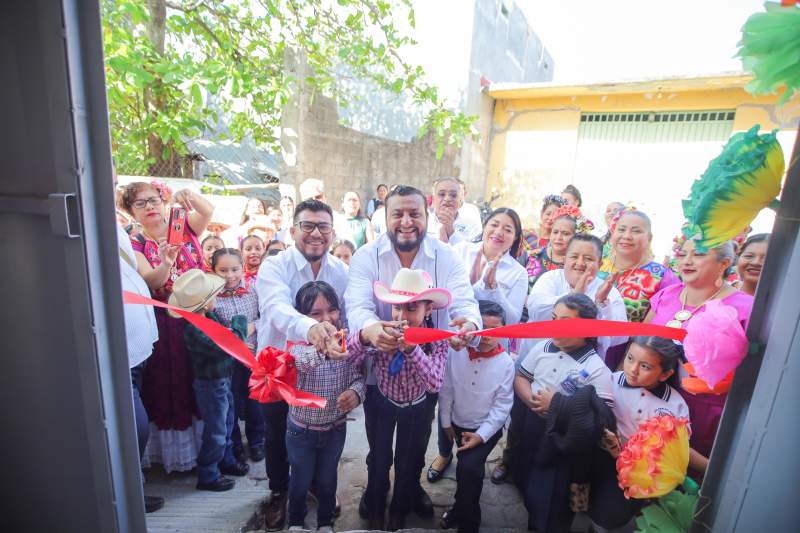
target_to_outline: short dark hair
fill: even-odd
[[[376,188],[376,191],[380,189],[382,187],[386,188],[388,192],[388,188],[389,189],[387,185],[383,183],[379,184],[378,184]]]
[[[216,239],[223,243],[223,248],[224,246],[224,240],[220,237],[219,236],[214,234],[211,234],[207,236],[201,241],[201,247],[203,247],[207,241]]]
[[[479,307],[479,311],[482,316],[489,316],[496,317],[500,319],[502,324],[506,326],[506,315],[505,311],[501,305],[493,301],[487,300],[478,300]]]
[[[563,189],[562,193],[567,193],[575,197],[577,201],[577,207],[581,207],[582,203],[582,198],[580,192],[574,185],[570,184]]]
[[[655,336],[635,336],[631,338],[631,343],[647,349],[657,354],[663,372],[674,370],[673,374],[666,382],[674,387],[679,387],[678,369],[685,356],[683,346],[669,339]]]
[[[770,237],[770,233],[761,233],[749,236],[744,242],[741,247],[739,252],[739,256],[741,256],[749,245],[765,242],[769,243]]]
[[[330,248],[330,253],[333,254],[336,248],[340,246],[344,246],[348,248],[353,255],[356,251],[356,246],[350,241],[346,239],[336,239],[333,243]]]
[[[333,307],[340,311],[339,301],[336,292],[331,285],[323,281],[311,281],[304,284],[298,291],[295,297],[295,309],[300,313],[307,316],[311,311],[316,300],[319,295],[323,295]]]
[[[414,187],[406,185],[398,185],[388,193],[384,201],[384,205],[388,207],[389,200],[396,196],[407,196],[418,195],[423,200],[424,210],[427,217],[427,198],[422,191]],[[388,218],[388,210],[387,208],[386,213]]]
[[[595,303],[587,295],[580,293],[570,293],[559,298],[555,305],[561,304],[565,305],[568,309],[573,310],[578,312],[578,317],[588,319],[596,319],[598,315],[598,309]]]
[[[331,221],[333,221],[333,210],[328,204],[312,198],[303,201],[296,205],[293,217],[293,222],[296,223],[300,214],[304,211],[319,212],[326,212],[331,217]]]
[[[483,223],[483,228],[485,229],[487,223],[494,217],[500,214],[504,214],[510,217],[515,228],[515,237],[511,247],[509,250],[510,257],[516,258],[518,254],[522,238],[522,226],[520,218],[516,211],[510,208],[501,207],[496,209],[490,213]],[[484,236],[480,235],[476,242],[480,242]]]
[[[212,270],[215,270],[219,259],[227,255],[231,255],[237,257],[241,265],[243,261],[241,253],[238,249],[232,248],[223,248],[215,251],[212,255],[210,263]]]
[[[602,260],[603,250],[603,242],[597,237],[591,234],[587,233],[575,233],[568,243],[567,250],[571,247],[574,242],[586,242],[590,243],[595,246],[598,254],[598,260]]]

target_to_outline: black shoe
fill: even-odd
[[[384,530],[384,518],[383,514],[375,513],[369,516],[368,521],[368,530],[380,531]]]
[[[451,508],[442,515],[440,522],[441,529],[453,529],[457,528],[457,522],[455,513],[453,508]]]
[[[144,498],[145,505],[145,509],[146,513],[151,513],[156,511],[162,508],[165,504],[165,500],[163,497],[153,496],[149,496],[145,495]]]
[[[247,458],[243,446],[237,446],[233,448],[233,454],[235,458],[238,462],[245,462]]]
[[[239,477],[245,476],[249,471],[249,465],[245,462],[237,462],[227,465],[220,465],[219,469],[222,474],[227,475]]]
[[[234,488],[235,484],[235,480],[221,476],[213,482],[209,483],[202,483],[198,482],[196,486],[197,490],[201,490],[217,492],[222,492],[230,490]]]
[[[369,519],[369,512],[366,500],[366,490],[364,490],[361,496],[358,509],[359,516],[363,519]]]
[[[440,470],[433,468],[433,464],[430,465],[427,471],[426,477],[429,483],[433,483],[437,482],[443,477],[445,472],[452,462],[453,458],[452,453],[448,458],[446,463],[442,469]]]
[[[396,531],[405,528],[405,515],[396,513],[390,511],[389,518],[388,522],[386,526],[387,531]]]
[[[413,505],[413,511],[422,518],[432,518],[434,513],[433,504],[431,499],[424,489],[420,487],[418,489],[418,495],[416,500]]]
[[[506,480],[509,474],[508,467],[504,462],[500,462],[494,468],[490,477],[491,482],[498,485],[503,484]]]
[[[262,445],[254,445],[249,447],[249,457],[253,462],[257,463],[263,460],[265,456],[265,447]]]

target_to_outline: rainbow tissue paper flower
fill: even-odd
[[[626,443],[617,459],[617,471],[619,484],[627,498],[657,498],[669,493],[682,483],[686,476],[689,460],[689,432],[688,419],[677,419],[672,416],[658,416],[649,419],[641,424],[637,433]]]

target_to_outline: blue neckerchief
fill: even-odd
[[[405,361],[405,355],[402,351],[398,349],[393,357],[390,362],[388,369],[388,373],[390,377],[396,376],[402,369],[404,365]]]

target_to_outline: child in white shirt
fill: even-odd
[[[478,347],[455,351],[451,349],[447,361],[444,380],[439,397],[439,406],[442,427],[449,437],[458,442],[455,503],[442,517],[442,527],[447,530],[456,526],[461,533],[478,533],[481,520],[480,500],[486,459],[501,437],[503,426],[510,412],[513,402],[514,362],[495,337],[481,337]],[[505,326],[505,312],[499,304],[488,300],[480,300],[479,306],[484,328]]]

